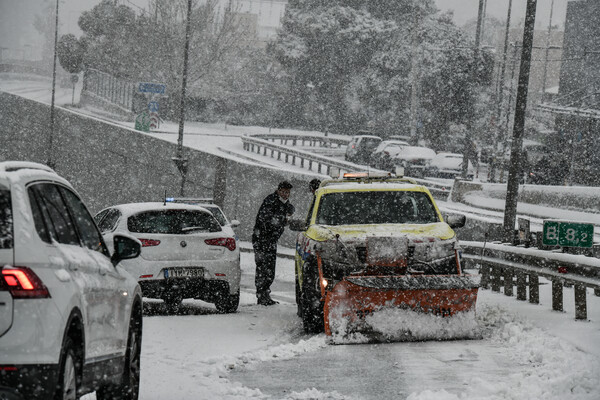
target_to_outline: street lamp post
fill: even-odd
[[[56,80],[57,56],[58,28],[59,2],[60,0],[56,0],[55,31],[54,44],[53,67],[52,92],[51,96],[50,117],[50,124],[48,150],[48,155],[46,164],[53,169],[55,167],[53,157],[53,148],[55,121],[55,102]]]
[[[184,197],[185,183],[188,167],[188,159],[184,158],[183,149],[183,139],[185,115],[185,102],[188,68],[188,56],[189,50],[190,30],[191,22],[190,24],[192,5],[192,0],[188,0],[187,15],[185,41],[181,92],[180,113],[179,129],[178,136],[176,157],[172,158],[182,177],[180,191],[180,195]]]

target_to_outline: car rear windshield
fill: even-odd
[[[127,223],[129,232],[142,233],[171,234],[186,234],[202,232],[217,232],[222,230],[217,220],[209,213],[201,211],[189,210],[160,210],[158,211],[147,211],[129,217]]]
[[[11,194],[9,190],[1,186],[0,187],[0,249],[13,249],[13,220],[12,213]]]
[[[368,191],[364,192],[342,192],[325,194],[321,198],[316,220],[316,224],[333,225],[382,224],[422,224],[440,222],[437,213],[428,195],[422,192],[402,191]]]

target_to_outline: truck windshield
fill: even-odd
[[[0,187],[0,249],[13,249],[13,220],[12,213],[11,194],[9,190],[1,186]]]
[[[316,220],[316,224],[331,225],[390,224],[422,224],[440,222],[437,213],[428,195],[422,192],[402,191],[366,191],[362,192],[342,192],[325,194],[321,198]]]

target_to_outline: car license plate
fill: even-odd
[[[173,267],[164,269],[164,278],[204,278],[204,268],[200,267]]]

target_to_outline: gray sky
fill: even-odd
[[[458,25],[462,25],[469,20],[477,18],[479,0],[435,0],[438,7],[442,10],[454,10],[454,14],[455,20]],[[487,0],[487,15],[496,17],[501,20],[506,20],[509,0]],[[536,27],[539,29],[548,25],[552,0],[537,0]],[[518,23],[524,21],[527,0],[513,0],[512,10],[511,25],[515,26]],[[568,0],[554,0],[553,24],[558,24],[563,28],[566,14],[566,9]]]

